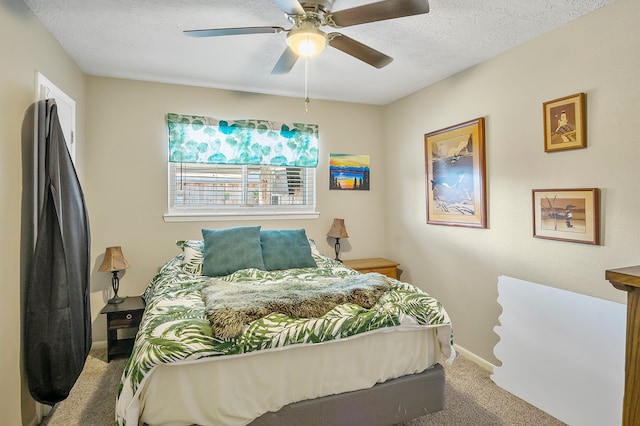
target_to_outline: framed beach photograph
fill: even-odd
[[[432,224],[482,228],[487,228],[487,218],[485,192],[486,180],[484,118],[476,119],[425,134],[425,148],[427,223]]]
[[[588,244],[599,245],[599,188],[586,188],[582,189],[532,189],[533,209],[533,237],[540,238]]]
[[[587,147],[586,134],[586,125],[585,96],[584,92],[543,103],[544,131],[544,148],[545,152],[552,152],[556,151],[583,148]]]

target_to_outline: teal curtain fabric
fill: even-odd
[[[169,162],[223,164],[261,165],[296,167],[317,167],[318,157],[318,125],[297,123],[287,124],[255,119],[239,120],[221,120],[209,117],[185,115],[169,113],[167,117],[169,140]]]

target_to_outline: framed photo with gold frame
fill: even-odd
[[[599,188],[583,188],[579,189],[532,189],[533,219],[533,237],[539,238],[588,244],[599,245]]]
[[[545,152],[550,152],[581,148],[587,147],[586,130],[585,95],[583,92],[573,95],[543,103],[544,131],[544,148]]]
[[[425,134],[426,195],[427,213],[427,223],[432,224],[467,227],[487,228],[487,220],[485,189],[486,183],[484,118],[483,117]]]

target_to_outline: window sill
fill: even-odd
[[[259,212],[249,213],[248,212],[237,212],[214,213],[203,213],[193,212],[185,213],[165,213],[163,216],[164,222],[188,222],[211,221],[231,221],[254,220],[288,220],[311,219],[315,219],[319,218],[319,212]]]

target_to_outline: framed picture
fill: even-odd
[[[329,190],[370,190],[370,155],[340,154],[330,153]]]
[[[485,168],[485,151],[484,118],[478,118],[450,127],[425,134],[426,193],[427,203],[427,223],[442,225],[487,228],[485,190],[486,173]]]
[[[599,188],[587,188],[585,189],[536,189],[532,190],[533,206],[533,237],[540,238],[596,245],[599,245]]]
[[[549,152],[587,147],[586,146],[586,127],[585,96],[584,92],[547,102],[543,104],[545,152]]]

